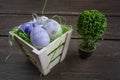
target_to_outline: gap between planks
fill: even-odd
[[[70,16],[77,16],[81,13],[79,12],[46,12],[48,13],[44,13],[44,15],[57,15]],[[0,13],[0,15],[4,15],[2,16],[7,15],[31,15],[33,13]],[[120,13],[103,13],[108,17],[120,17]],[[36,13],[39,15],[43,15],[41,13],[35,12]]]
[[[116,41],[120,41],[120,39],[114,39],[108,38],[104,38],[103,40]],[[7,37],[8,38],[10,36],[6,35],[0,35],[0,37],[4,37],[2,38]],[[71,37],[71,39],[81,39],[83,38],[75,37]]]

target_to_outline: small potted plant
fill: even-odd
[[[92,55],[92,54],[96,49],[97,46],[100,41],[101,38],[102,40],[102,36],[103,36],[107,26],[106,18],[105,15],[100,12],[101,11],[95,10],[86,10],[82,12],[81,12],[78,18],[77,23],[77,30],[80,36],[81,36],[81,40],[79,44],[79,50],[78,48],[79,54],[79,56],[84,59],[87,58]]]

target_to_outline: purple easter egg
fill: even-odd
[[[31,31],[30,38],[32,45],[36,47],[37,48],[39,48],[47,46],[49,44],[50,40],[48,33],[40,26],[37,26]]]
[[[36,27],[38,25],[43,25],[48,19],[48,17],[44,16],[40,16],[42,17],[38,17],[35,22]]]
[[[60,24],[56,21],[52,19],[48,19],[43,25],[43,28],[46,30],[49,35],[51,39],[55,39],[57,36],[62,34],[62,29]]]
[[[20,26],[21,31],[26,33],[26,34],[30,35],[31,31],[35,26],[36,25],[32,22],[28,22],[23,24]]]

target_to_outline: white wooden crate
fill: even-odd
[[[64,34],[53,41],[47,46],[43,48],[40,50],[37,49],[31,45],[26,42],[18,36],[15,34],[14,37],[14,41],[16,45],[17,43],[17,45],[23,52],[32,62],[39,70],[43,75],[47,75],[50,71],[57,63],[61,62],[65,59],[66,55],[69,45],[70,39],[71,39],[72,29],[71,29],[65,33]],[[11,36],[11,31],[10,34]]]

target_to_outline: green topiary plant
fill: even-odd
[[[100,38],[103,36],[107,26],[106,18],[104,14],[103,15],[100,11],[96,10],[86,10],[82,12],[81,12],[78,18],[77,25],[77,30],[80,35],[81,35],[82,39],[82,40],[79,45],[79,49],[85,52],[91,52],[95,50],[97,46],[97,44]]]

